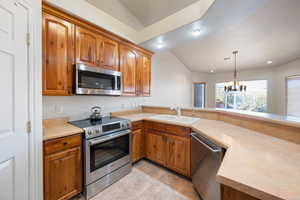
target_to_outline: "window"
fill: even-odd
[[[227,93],[224,92],[224,87],[227,83],[217,83],[216,86],[216,108],[235,109],[252,111],[261,112],[266,112],[267,110],[267,80],[255,80],[251,81],[246,81],[242,83],[247,86],[247,91],[238,93],[233,92]]]
[[[298,117],[300,117],[300,76],[291,76],[293,77],[289,77],[285,80],[287,80],[286,84],[287,88],[287,115]]]
[[[194,106],[200,108],[204,108],[205,106],[205,93],[206,83],[194,83]]]

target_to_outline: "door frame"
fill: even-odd
[[[207,91],[207,83],[205,82],[193,82],[193,107],[195,107],[195,85],[198,84],[204,84],[204,109],[207,105],[205,104],[207,103],[206,98],[207,93],[206,95]]]
[[[28,199],[33,200],[42,200],[43,198],[43,152],[43,140],[42,117],[42,80],[42,59],[41,34],[42,10],[41,6],[42,2],[41,0],[15,0],[19,5],[24,7],[27,11],[28,15],[28,32],[29,36],[28,57],[28,85],[29,89],[28,93],[29,99],[29,119],[31,123],[31,131],[28,135],[28,141],[29,145],[28,149],[29,155],[28,154],[29,172],[28,182],[29,188],[29,195]]]

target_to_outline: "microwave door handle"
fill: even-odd
[[[125,130],[127,131],[120,132],[112,135],[108,135],[100,138],[98,139],[94,139],[90,141],[89,140],[89,144],[90,146],[95,145],[100,143],[105,142],[109,140],[113,139],[126,135],[130,134],[132,132],[129,130]]]
[[[115,88],[114,86],[115,90],[118,90],[117,86],[118,88],[118,76],[114,76],[115,84]]]

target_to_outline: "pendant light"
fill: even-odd
[[[238,51],[234,51],[233,53],[235,60],[235,64],[234,77],[233,81],[229,83],[229,84],[224,87],[224,91],[227,93],[228,92],[245,92],[246,90],[246,85],[243,85],[242,83],[238,81],[237,76],[237,57]]]

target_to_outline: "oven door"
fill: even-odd
[[[76,89],[75,93],[77,94],[94,95],[121,95],[121,72],[103,69],[98,67],[91,67],[81,64],[77,64],[76,67],[76,73],[75,81]]]
[[[89,185],[91,183],[108,174],[117,169],[131,162],[131,130],[126,130],[121,132],[120,132],[103,136],[85,141],[85,185]]]

